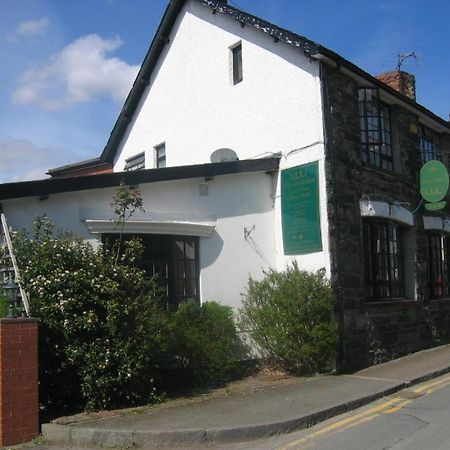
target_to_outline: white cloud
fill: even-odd
[[[34,36],[42,34],[46,31],[49,25],[49,19],[45,17],[40,19],[34,20],[24,21],[19,24],[16,31],[16,35],[23,36]]]
[[[103,39],[94,33],[79,38],[68,45],[50,59],[46,65],[30,69],[21,76],[18,86],[11,97],[14,104],[35,105],[45,110],[52,111],[63,109],[75,104],[88,102],[99,96],[109,96],[115,100],[120,101],[124,100],[130,89],[140,66],[132,66],[117,57],[108,57],[108,55],[122,45],[122,41],[118,38],[112,39]]]
[[[77,158],[71,158],[70,151],[61,149],[38,147],[26,140],[11,139],[9,140],[0,141],[0,183],[30,180],[47,178],[46,172],[50,169],[67,163],[67,161],[72,161]]]
[[[38,36],[44,34],[47,30],[49,26],[50,22],[47,16],[39,19],[33,20],[23,21],[19,23],[14,31],[8,35],[7,34],[7,39],[12,42],[16,42],[22,38],[26,38]]]

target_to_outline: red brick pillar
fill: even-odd
[[[38,319],[32,318],[21,318],[9,319],[0,319],[0,446],[19,444],[30,440],[39,434],[38,376]]]

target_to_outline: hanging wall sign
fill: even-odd
[[[431,203],[425,204],[425,209],[434,210],[442,209],[445,205],[445,201],[442,201],[447,194],[449,187],[449,177],[447,169],[440,161],[432,160],[423,165],[420,171],[420,191],[423,199]]]
[[[281,171],[281,198],[282,228],[284,251],[284,255],[304,254],[318,252],[322,250],[322,245],[320,225],[319,194],[318,162],[314,162]]]

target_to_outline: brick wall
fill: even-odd
[[[383,73],[376,76],[376,78],[385,83],[394,89],[411,99],[416,101],[415,76],[409,73],[397,69],[390,72]]]
[[[30,440],[39,434],[38,378],[38,319],[16,318],[18,319],[0,319],[0,445],[4,446],[22,443]]]
[[[428,247],[420,211],[416,213],[414,226],[408,229],[408,250],[414,273],[413,279],[408,279],[410,293],[407,299],[398,301],[368,302],[365,297],[365,282],[362,225],[359,202],[367,194],[372,200],[408,202],[412,211],[420,202],[419,183],[418,176],[421,165],[418,134],[419,120],[415,114],[399,106],[391,106],[391,124],[395,171],[391,173],[365,166],[360,157],[360,133],[358,111],[358,84],[341,72],[323,66],[323,73],[326,121],[327,150],[325,164],[326,169],[331,266],[331,280],[339,295],[339,302],[336,313],[339,318],[341,344],[340,351],[340,369],[352,370],[403,355],[418,350],[450,341],[450,299],[436,301],[427,299],[427,273]],[[442,146],[443,154],[450,149]],[[441,140],[448,143],[448,137]]]

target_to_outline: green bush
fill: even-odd
[[[35,222],[32,236],[25,232],[15,233],[13,239],[24,288],[29,294],[32,314],[40,318],[39,346],[40,356],[40,402],[50,411],[58,413],[65,409],[86,409],[91,410],[150,403],[159,397],[161,385],[173,391],[173,385],[161,378],[169,368],[175,373],[183,372],[187,381],[183,387],[220,384],[232,377],[237,366],[239,345],[231,309],[213,302],[201,305],[190,303],[180,305],[176,312],[169,312],[159,306],[156,282],[137,267],[143,249],[140,241],[128,240],[121,243],[121,252],[101,246],[96,249],[88,242],[78,239],[68,233],[61,233],[55,237],[53,226],[48,219],[40,218]]]
[[[0,317],[6,317],[8,312],[9,306],[9,304],[5,295],[3,291],[2,292],[2,288],[0,285]]]
[[[171,317],[171,322],[173,341],[173,350],[177,365],[182,368],[187,379],[193,386],[206,386],[220,384],[230,379],[235,373],[237,368],[240,349],[240,341],[237,335],[231,308],[214,302],[208,302],[201,305],[191,302],[180,304],[178,309]]]
[[[159,365],[168,351],[169,339],[168,317],[156,302],[156,286],[153,280],[146,278],[145,273],[135,267],[143,246],[137,241],[126,242],[118,264],[115,255],[102,245],[96,250],[87,242],[66,234],[53,238],[53,225],[46,219],[40,219],[35,222],[33,237],[23,232],[15,235],[14,242],[24,287],[30,293],[31,312],[40,318],[40,399],[43,404],[53,409],[66,406],[96,409],[151,402],[155,397],[155,384],[159,376]]]
[[[300,270],[294,262],[282,272],[272,270],[266,273],[262,281],[250,280],[243,301],[240,318],[241,327],[248,331],[263,355],[290,372],[303,374],[330,370],[337,343],[337,328],[332,319],[332,311],[335,299],[332,289],[326,278],[324,269],[311,273]]]

